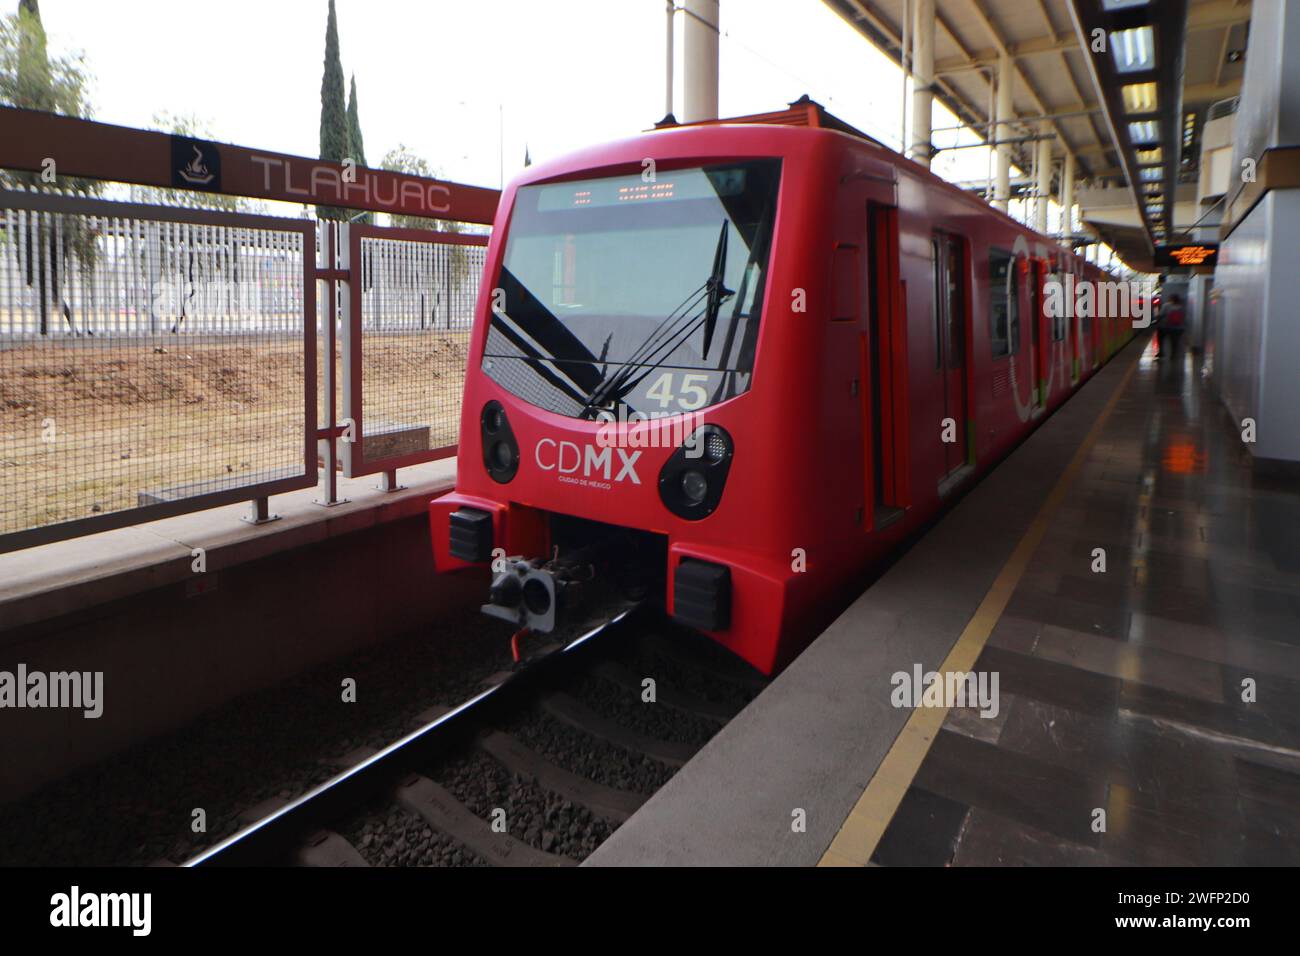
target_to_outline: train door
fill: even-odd
[[[908,503],[907,348],[906,344],[905,287],[900,274],[897,208],[872,201],[867,205],[868,247],[866,321],[861,340],[862,377],[867,386],[863,389],[864,453],[868,461],[866,499],[871,509],[866,528],[879,531],[901,517]]]
[[[932,254],[934,281],[934,322],[936,345],[936,366],[943,396],[942,409],[945,474],[950,475],[968,463],[967,424],[966,312],[967,290],[964,248],[960,236],[937,232],[932,238]]]

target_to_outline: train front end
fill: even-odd
[[[712,636],[766,673],[781,665],[797,575],[789,556],[793,521],[765,518],[781,508],[791,447],[771,439],[789,414],[799,415],[799,342],[781,331],[779,224],[794,213],[789,131],[718,127],[659,132],[531,169],[503,194],[487,258],[468,359],[456,491],[431,502],[435,563],[440,572],[487,564],[493,571],[484,611],[534,633],[552,632],[601,593],[661,599],[675,619]],[[779,369],[769,352],[795,364]]]

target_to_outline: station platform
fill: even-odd
[[[279,519],[259,526],[240,521],[248,507],[232,505],[0,554],[0,659],[47,671],[101,671],[110,695],[102,716],[90,721],[65,708],[9,709],[0,729],[0,752],[24,753],[22,761],[0,761],[0,805],[26,796],[41,786],[125,751],[133,745],[182,728],[205,712],[416,628],[435,627],[450,614],[471,605],[476,594],[462,582],[437,578],[428,541],[427,501],[454,487],[454,458],[403,469],[400,490],[378,491],[375,478],[339,479],[340,504],[321,508],[315,487],[274,496],[272,506]],[[346,602],[320,600],[327,594],[348,594]]]
[[[1255,467],[1236,427],[1205,382],[1197,356],[1158,361],[1146,336],[1131,343],[932,528],[789,667],[589,859],[585,865],[1243,865],[1300,863],[1300,481]],[[992,707],[895,706],[896,675],[919,671],[986,676]]]

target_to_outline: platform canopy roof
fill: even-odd
[[[959,119],[984,134],[992,117],[994,84],[1001,55],[1012,59],[1012,112],[1033,131],[1041,119],[1054,139],[1053,156],[1075,155],[1077,176],[1095,186],[1117,185],[1129,188],[1141,228],[1104,231],[1102,236],[1127,259],[1149,259],[1151,244],[1191,223],[1159,223],[1148,213],[1129,125],[1134,115],[1157,120],[1162,149],[1160,180],[1165,188],[1167,215],[1171,216],[1178,182],[1196,181],[1199,127],[1212,103],[1235,96],[1241,87],[1251,0],[935,0],[935,94]],[[823,0],[848,23],[896,62],[901,62],[904,10],[911,10],[916,0]],[[1118,73],[1113,48],[1094,54],[1090,42],[1097,28],[1111,37],[1118,31],[1151,25],[1155,60],[1129,73]],[[1156,83],[1154,110],[1123,100],[1123,86]],[[1016,165],[1029,169],[1031,142],[1014,146]]]

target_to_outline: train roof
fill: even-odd
[[[670,114],[653,126],[654,131],[738,125],[759,125],[826,130],[847,135],[871,145],[881,151],[885,160],[910,174],[929,178],[934,186],[944,189],[979,207],[982,212],[1002,217],[1017,228],[1051,242],[1051,237],[1041,235],[1030,227],[939,176],[927,167],[917,163],[875,138],[830,113],[822,105],[805,94],[782,110],[741,116],[706,120],[681,124]],[[1062,250],[1074,257],[1083,259],[1075,250]]]
[[[866,141],[890,152],[895,152],[878,140],[835,116],[805,94],[800,99],[790,103],[785,110],[728,118],[701,121],[690,123],[680,123],[670,114],[655,124],[654,129],[680,128],[728,124],[756,124],[828,129],[844,133]]]
[[[670,114],[640,135],[728,127],[771,127],[782,131],[780,135],[804,135],[812,131],[842,135],[845,142],[855,140],[872,151],[902,174],[927,180],[931,187],[944,190],[983,214],[999,217],[1018,230],[1053,244],[1055,240],[1036,232],[1031,227],[944,179],[928,168],[906,157],[875,138],[830,113],[819,103],[805,95],[782,110],[763,113],[682,123]],[[631,139],[590,148],[527,170],[531,174],[516,182],[546,181],[554,174],[564,175],[571,172],[575,160],[595,160],[610,147],[622,145],[635,141]],[[1062,247],[1062,252],[1082,263],[1087,261],[1073,249]],[[1094,264],[1087,263],[1088,267],[1107,272]]]

